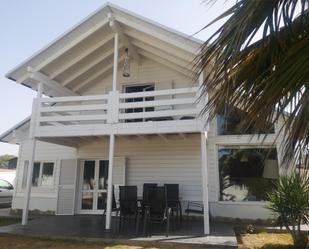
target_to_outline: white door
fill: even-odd
[[[108,167],[108,160],[83,160],[81,165],[80,178],[80,187],[79,210],[78,208],[79,213],[90,214],[103,214],[106,204],[107,193]]]

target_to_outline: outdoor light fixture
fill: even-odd
[[[126,52],[125,56],[123,68],[123,77],[130,77],[130,66],[129,55],[128,48],[125,48],[125,54]]]

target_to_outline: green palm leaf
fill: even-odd
[[[196,78],[204,71],[205,78],[202,88],[202,97],[209,93],[209,100],[203,111],[209,113],[212,119],[216,113],[225,111],[228,116],[226,106],[236,106],[242,109],[247,114],[244,118],[242,125],[244,128],[253,126],[262,133],[269,122],[277,122],[280,118],[284,119],[284,126],[281,132],[285,138],[284,148],[286,161],[300,157],[304,154],[305,164],[308,168],[309,126],[309,16],[308,12],[309,0],[239,0],[236,4],[220,16],[206,27],[223,18],[227,18],[226,22],[203,44],[198,55],[195,60],[195,66]],[[261,38],[253,43],[257,33],[262,32]]]

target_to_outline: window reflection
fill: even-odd
[[[94,182],[95,168],[95,161],[85,161],[84,165],[83,182],[83,190],[93,190],[94,188],[95,180]]]
[[[99,188],[100,190],[105,189],[107,189],[108,179],[108,161],[107,161],[103,160],[105,161],[100,161],[99,164]]]
[[[32,186],[38,186],[39,182],[40,168],[40,163],[38,162],[36,163],[34,163],[33,167],[32,182]]]
[[[217,114],[217,129],[218,135],[230,135],[251,134],[262,134],[273,133],[275,132],[274,127],[274,125],[270,123],[264,125],[266,126],[261,129],[256,128],[258,127],[251,126],[246,129],[243,128],[241,123],[245,114],[244,112],[237,108],[233,107],[224,112],[228,113],[226,114],[223,112]]]
[[[259,148],[251,149],[221,148],[218,153],[219,157],[220,188],[220,201],[258,201],[265,200],[266,194],[268,192],[272,189],[276,180],[279,176],[276,149],[265,149]]]

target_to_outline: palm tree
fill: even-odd
[[[289,160],[302,157],[306,158],[305,164],[308,168],[309,115],[309,0],[238,0],[233,6],[204,28],[205,29],[222,19],[226,20],[222,26],[202,45],[199,53],[195,60],[195,70],[197,78],[203,71],[205,79],[202,88],[202,98],[209,94],[208,101],[203,111],[209,113],[212,119],[216,113],[224,111],[226,116],[230,107],[237,107],[243,110],[246,114],[242,122],[242,128],[253,126],[261,132],[266,129],[265,124],[273,123],[282,118],[285,124],[281,132],[285,138],[284,148],[285,160]],[[206,68],[213,68],[207,71]]]

